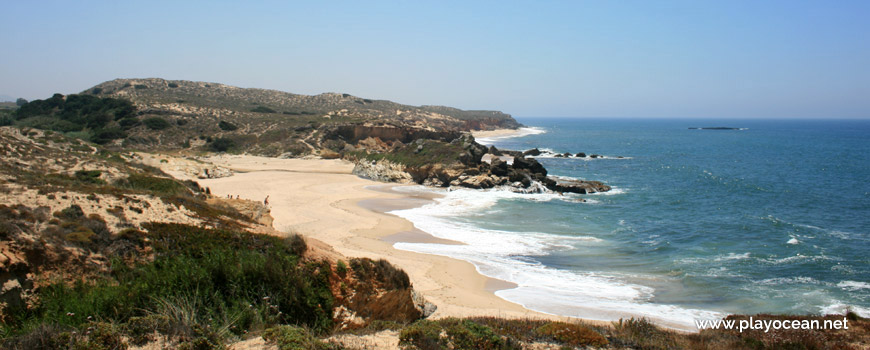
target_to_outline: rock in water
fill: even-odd
[[[554,191],[583,194],[611,191],[611,187],[598,181],[575,180],[571,179],[553,179],[551,176],[550,180],[555,180],[555,185],[548,181],[548,188]]]
[[[541,154],[542,152],[537,148],[533,148],[535,149],[526,150],[528,151],[523,152],[523,156],[537,156]]]

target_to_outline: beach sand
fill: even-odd
[[[526,132],[522,129],[498,129],[494,130],[478,131],[473,131],[472,134],[475,138],[504,138],[513,137],[524,134]]]
[[[237,195],[241,198],[262,201],[268,196],[275,229],[284,232],[295,232],[326,243],[336,251],[348,257],[364,257],[387,260],[406,271],[415,289],[438,307],[432,318],[480,316],[497,316],[515,318],[540,318],[564,320],[568,318],[532,311],[493,295],[494,291],[514,287],[512,283],[489,278],[478,273],[471,263],[441,256],[429,255],[394,249],[392,245],[397,241],[412,242],[434,242],[448,244],[462,244],[437,238],[417,229],[406,220],[383,212],[422,205],[432,199],[422,195],[413,196],[389,190],[394,186],[360,178],[351,174],[353,163],[340,160],[302,159],[282,159],[248,156],[216,156],[205,160],[236,171],[233,176],[215,179],[198,180],[201,185],[209,187],[215,196]]]

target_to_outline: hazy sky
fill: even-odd
[[[564,1],[393,1],[281,1],[252,3],[212,1],[33,1],[2,1],[0,13],[0,95],[45,98],[56,92],[73,94],[110,79],[154,77],[214,82],[308,94],[339,92],[415,105],[436,104],[469,109],[496,109],[519,116],[640,117],[813,117],[870,118],[870,1]]]

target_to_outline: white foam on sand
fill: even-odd
[[[506,134],[506,135],[475,138],[477,142],[483,145],[491,145],[497,141],[506,139],[546,133],[545,129],[538,127],[524,127],[519,129],[514,133]]]
[[[453,245],[398,242],[396,248],[411,251],[453,257],[473,263],[479,272],[487,276],[515,283],[519,287],[495,292],[498,296],[533,310],[551,314],[609,321],[632,316],[644,316],[679,328],[694,329],[694,320],[722,318],[724,314],[712,311],[684,308],[679,306],[649,303],[656,292],[653,288],[624,281],[618,277],[587,272],[554,269],[527,257],[545,255],[554,250],[571,249],[580,246],[593,246],[607,243],[595,237],[558,235],[541,232],[518,232],[484,229],[456,220],[456,216],[474,215],[495,205],[499,200],[515,198],[536,201],[547,201],[560,198],[553,194],[519,194],[507,191],[491,190],[484,191],[461,189],[448,192],[430,204],[417,208],[394,211],[390,213],[409,220],[419,229],[440,238],[462,242],[466,245]]]

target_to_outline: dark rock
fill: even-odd
[[[570,153],[567,152],[565,153],[561,155],[567,158],[570,158],[572,155]]]
[[[604,184],[598,181],[574,180],[557,179],[547,178],[550,180],[544,183],[550,189],[554,191],[584,194],[601,192],[605,192],[611,190],[611,187]]]
[[[499,150],[494,146],[490,146],[489,150],[488,148],[488,153],[493,155],[496,156],[501,156],[503,155],[501,151]]]
[[[575,156],[581,158],[585,158],[586,156],[586,154],[582,152],[580,152],[575,155]]]
[[[525,156],[537,156],[541,154],[542,153],[538,148],[534,148],[526,151],[522,153],[524,157]]]
[[[594,159],[597,158],[601,157],[601,156],[596,154],[592,154],[590,157]]]
[[[565,156],[562,154],[555,154],[554,157],[560,158],[564,158]]]
[[[547,171],[537,160],[529,158],[519,157],[514,157],[512,168],[517,169],[527,169],[530,173],[534,174],[539,173],[547,176]]]
[[[523,156],[523,152],[519,151],[506,150],[502,149],[500,150],[499,150],[504,156],[517,157],[517,156],[521,157]]]
[[[484,146],[476,142],[471,134],[463,134],[452,141],[451,144],[460,144],[466,152],[459,156],[459,161],[468,166],[476,166],[481,163],[481,158],[487,153],[488,149]]]
[[[490,171],[493,175],[500,176],[507,176],[509,168],[508,163],[498,158],[493,158],[490,165]]]
[[[510,182],[523,182],[524,180],[529,181],[530,181],[529,176],[529,174],[527,170],[520,170],[511,168],[508,173],[507,176]]]

